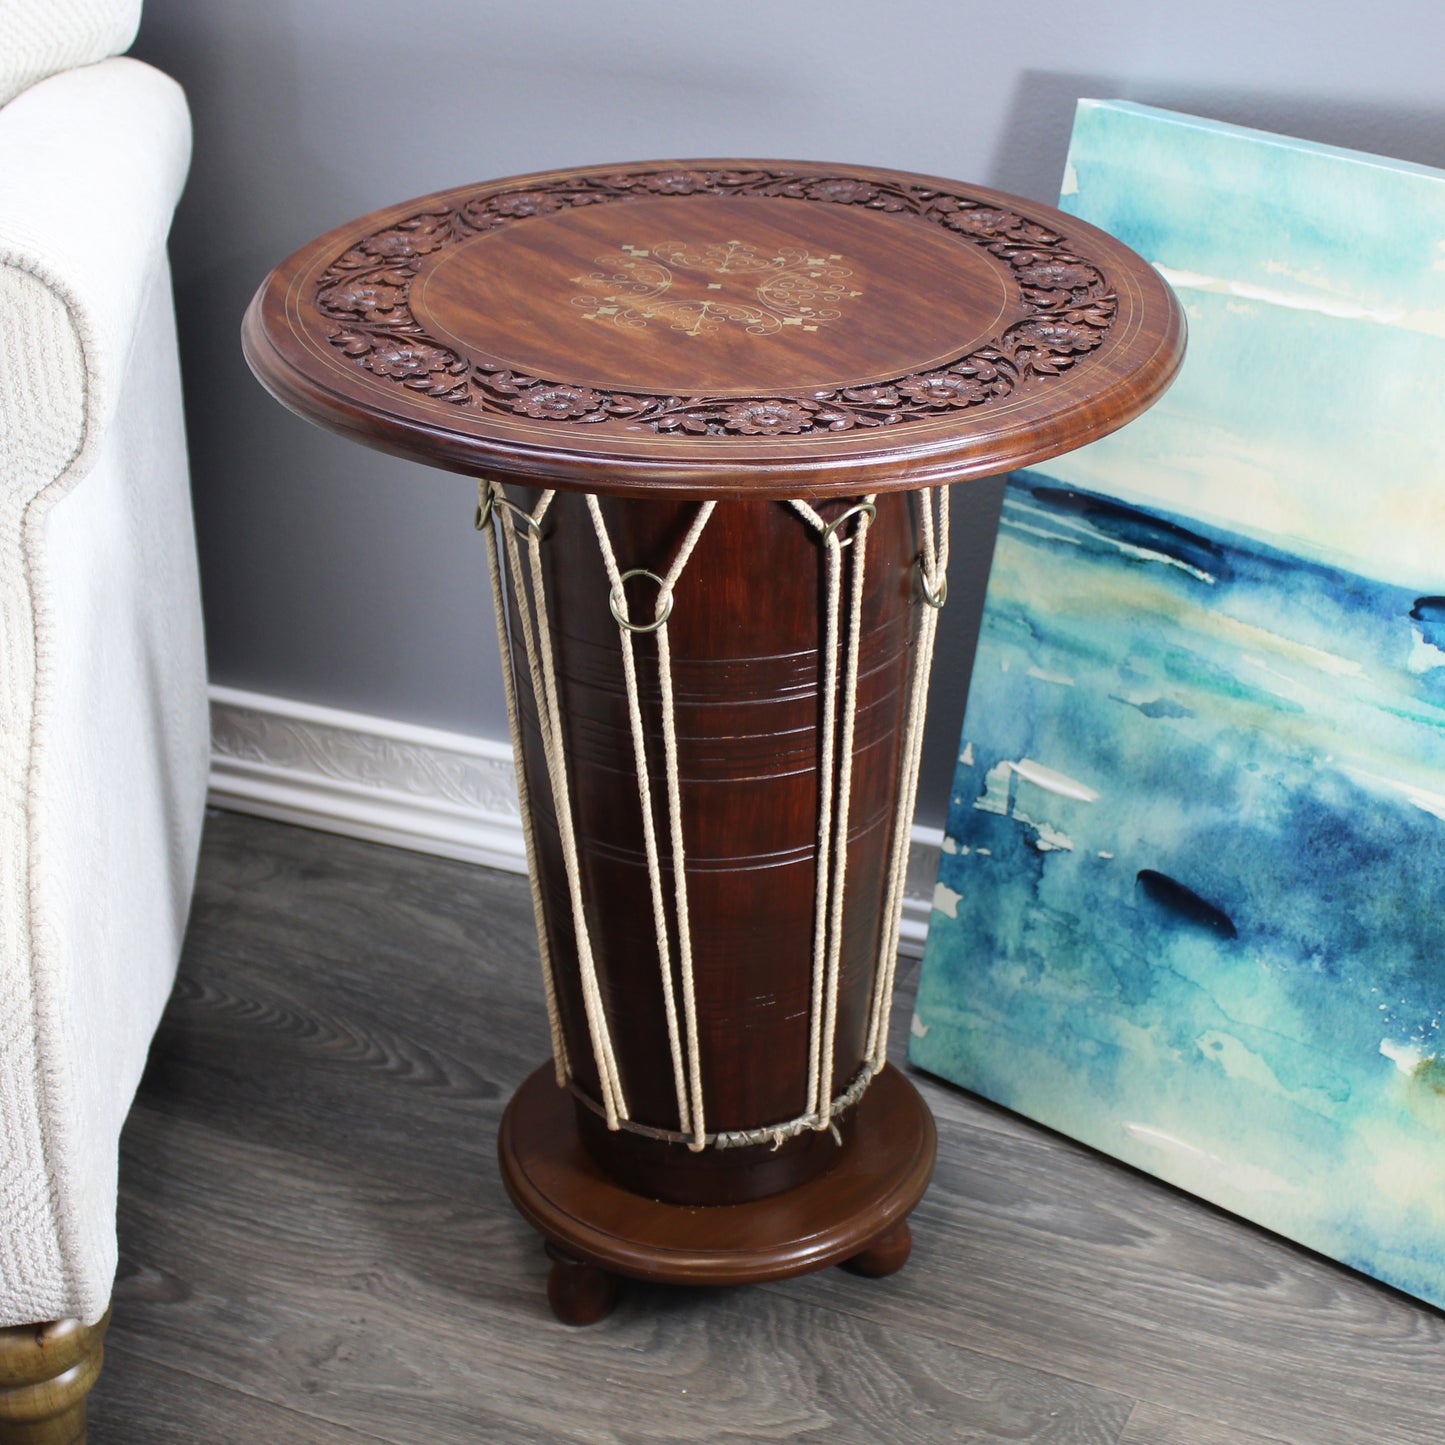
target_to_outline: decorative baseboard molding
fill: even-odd
[[[214,685],[211,689],[212,756],[209,802],[220,807],[511,871],[525,871],[525,850],[509,744]]]
[[[212,753],[209,802],[214,806],[514,872],[525,872],[526,859],[510,744],[219,686],[211,687]],[[914,826],[901,931],[901,952],[918,957],[926,934],[942,836],[940,830]]]

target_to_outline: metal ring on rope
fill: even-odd
[[[877,509],[872,502],[863,501],[850,506],[831,522],[822,528],[821,539],[825,546],[830,537],[834,535],[845,522],[855,515],[866,514],[870,522],[876,519]],[[839,546],[851,545],[853,537],[839,538]]]
[[[490,524],[494,510],[499,506],[508,509],[513,515],[514,521],[522,526],[529,534],[529,539],[541,540],[542,530],[540,523],[529,513],[506,497],[495,484],[484,479],[481,485],[481,490],[475,518],[475,529],[481,531]]]
[[[649,578],[657,584],[666,604],[661,614],[650,624],[640,624],[632,622],[619,611],[619,603],[625,604],[625,598],[621,595],[620,588],[609,593],[609,609],[620,626],[631,632],[644,634],[655,632],[663,626],[671,615],[674,603],[674,594],[663,578],[646,569],[636,568],[621,574],[620,582],[623,586],[631,578],[640,576]]]
[[[927,573],[920,560],[919,567],[919,575],[921,588],[925,602],[934,609],[942,609],[946,602],[948,593],[947,575],[940,576],[936,592],[931,587]]]

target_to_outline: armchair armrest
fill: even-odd
[[[89,1325],[103,1314],[114,1277],[116,1140],[174,971],[199,836],[207,757],[203,650],[165,239],[190,156],[190,120],[180,87],[146,64],[119,57],[38,82],[0,110],[0,1202],[0,1327],[74,1317]]]

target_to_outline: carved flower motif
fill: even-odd
[[[899,396],[896,387],[875,385],[844,390],[842,395],[845,400],[852,403],[876,406],[892,406],[898,404]]]
[[[898,390],[914,402],[925,405],[962,407],[984,401],[988,394],[985,388],[973,379],[948,372],[935,372],[908,378],[898,383]]]
[[[432,213],[413,218],[378,234],[364,239],[359,244],[359,249],[368,256],[390,260],[402,260],[425,254],[445,244],[447,215]]]
[[[643,177],[642,183],[647,190],[660,194],[690,194],[706,187],[706,179],[697,173],[685,171],[669,171]]]
[[[510,403],[513,410],[539,419],[560,420],[576,419],[597,411],[605,399],[596,391],[574,386],[544,384],[529,387]]]
[[[768,179],[768,173],[760,171],[714,171],[706,173],[710,184],[721,187],[733,187]]]
[[[807,188],[807,194],[810,199],[843,203],[864,204],[874,199],[877,194],[876,187],[855,179],[835,178],[816,182]]]
[[[1009,233],[1017,240],[1034,245],[1055,245],[1062,239],[1059,234],[1030,221],[1018,219]]]
[[[558,199],[539,192],[520,192],[496,197],[489,207],[496,214],[516,218],[527,217],[554,212],[562,208],[562,203]]]
[[[1112,323],[1113,317],[1112,307],[1101,302],[1091,304],[1069,309],[1063,313],[1063,319],[1070,323],[1104,329]]]
[[[1021,326],[1013,333],[1018,345],[1059,354],[1083,352],[1094,349],[1102,339],[1093,331],[1065,323],[1034,321]]]
[[[338,328],[328,333],[328,339],[346,355],[354,358],[363,356],[373,348],[373,341],[370,337],[347,328]]]
[[[1090,286],[1099,280],[1098,274],[1092,268],[1077,264],[1057,263],[1038,263],[1019,269],[1016,274],[1021,284],[1032,287],[1051,290],[1069,290]]]
[[[374,281],[355,280],[332,287],[321,293],[318,299],[321,305],[328,309],[375,319],[395,311],[404,301],[404,292],[400,287]]]
[[[363,359],[362,364],[376,374],[397,379],[403,379],[429,375],[436,372],[451,370],[456,366],[457,359],[453,354],[436,347],[424,344],[391,343],[380,345]]]
[[[364,239],[360,244],[360,250],[370,256],[389,260],[410,258],[422,253],[423,248],[414,236],[400,231],[389,231]]]
[[[461,215],[468,225],[482,232],[496,229],[507,224],[507,217],[497,213],[491,199],[482,198],[468,201],[462,208]]]
[[[808,409],[796,402],[774,399],[761,399],[730,405],[723,414],[723,424],[729,430],[748,435],[766,435],[796,433],[806,430],[811,423],[812,417]]]
[[[978,235],[991,235],[1006,228],[1013,218],[1006,212],[992,207],[979,207],[954,211],[942,217],[942,224],[958,231]]]

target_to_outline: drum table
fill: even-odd
[[[478,516],[490,560],[554,1053],[511,1099],[498,1140],[506,1188],[555,1260],[548,1293],[560,1319],[585,1324],[608,1312],[618,1275],[694,1284],[763,1281],[849,1261],[861,1274],[888,1274],[908,1258],[908,1217],[930,1178],[936,1139],[927,1106],[887,1058],[889,1014],[930,652],[946,594],[947,484],[1044,460],[1126,424],[1166,388],[1183,358],[1184,324],[1173,295],[1141,259],[1098,230],[1043,206],[944,179],[849,166],[729,160],[579,168],[468,186],[379,211],[316,240],[272,272],[245,316],[245,353],[262,383],[299,415],[372,446],[480,478]]]

